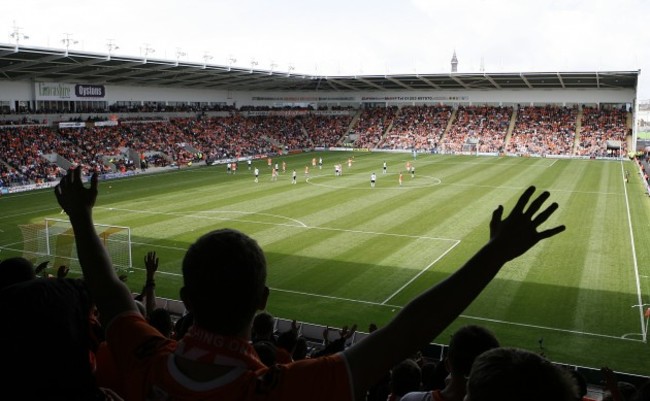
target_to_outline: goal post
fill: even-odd
[[[74,269],[80,268],[73,230],[69,221],[63,219],[45,218],[44,223],[21,225],[21,231],[23,236],[24,254],[31,259],[49,259],[51,267],[57,268],[62,264]],[[132,266],[131,232],[129,227],[103,224],[94,224],[95,231],[110,255],[114,268],[118,270],[130,270]]]

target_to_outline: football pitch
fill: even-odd
[[[464,324],[480,324],[494,331],[502,344],[542,352],[554,362],[598,368],[604,366],[627,373],[650,375],[650,354],[643,311],[650,305],[650,202],[633,161],[615,161],[427,155],[389,153],[325,152],[275,157],[273,162],[286,162],[287,170],[274,182],[265,159],[253,162],[261,171],[258,184],[244,162],[235,174],[227,174],[225,165],[197,167],[101,182],[94,214],[96,223],[131,227],[134,269],[126,282],[134,292],[140,292],[144,281],[143,257],[151,249],[159,254],[156,296],[177,299],[182,282],[180,267],[184,251],[197,237],[210,230],[226,227],[239,229],[257,240],[268,256],[269,312],[278,317],[338,327],[355,323],[365,332],[370,323],[385,324],[410,300],[457,269],[488,240],[491,212],[502,203],[508,212],[528,185],[552,192],[550,198],[561,206],[542,228],[565,224],[568,230],[537,245],[525,255],[507,264],[469,308],[433,343],[448,344],[451,333]],[[64,218],[51,189],[0,197],[0,259],[23,254],[24,240],[19,226],[42,223],[45,218]],[[311,165],[313,157],[323,156],[323,170]],[[415,177],[404,170],[407,162],[415,164]],[[334,176],[335,163],[343,164],[343,176]],[[378,175],[375,188],[370,187],[370,173]],[[297,170],[297,184],[291,184],[291,170]],[[625,170],[630,171],[630,183],[624,183]],[[381,166],[385,160],[388,167],[385,175]],[[41,254],[37,261],[49,259]],[[402,186],[397,180],[402,171]]]

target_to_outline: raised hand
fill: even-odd
[[[159,262],[159,260],[157,256],[155,251],[149,251],[145,257],[144,260],[145,265],[148,279],[153,279],[154,275],[158,268]]]
[[[350,338],[356,332],[357,326],[355,323],[350,329],[347,325],[346,325],[342,327],[342,328],[339,332],[340,338],[346,339],[346,340]]]
[[[567,228],[563,225],[541,231],[536,229],[549,218],[559,206],[555,202],[535,216],[550,195],[548,191],[543,192],[524,210],[535,190],[535,186],[531,186],[522,194],[514,208],[506,218],[502,219],[504,208],[500,204],[493,213],[490,225],[490,242],[498,245],[504,257],[509,261],[523,254],[541,240],[558,234]]]
[[[57,270],[57,277],[60,278],[64,278],[68,275],[69,271],[69,267],[65,265],[61,265]]]
[[[38,275],[44,271],[47,267],[49,263],[49,259],[48,261],[45,261],[39,264],[34,270],[35,275]]]
[[[79,166],[73,169],[69,169],[66,175],[61,180],[59,184],[55,186],[55,194],[59,204],[70,217],[80,213],[90,214],[91,210],[95,203],[97,196],[98,178],[97,173],[93,173],[90,182],[90,188],[86,188],[82,182],[81,173],[81,167]]]

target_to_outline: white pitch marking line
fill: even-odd
[[[14,214],[12,215],[5,215],[1,217],[0,218],[1,219],[13,218],[15,217],[32,214],[38,214],[46,211],[53,210],[60,210],[60,208],[58,207],[53,207],[51,208],[46,208],[33,211],[26,212]]]
[[[462,317],[469,319],[477,320],[495,323],[517,326],[529,328],[533,328],[552,331],[582,335],[613,339],[620,340],[640,342],[640,340],[629,339],[622,336],[616,336],[600,334],[584,332],[575,330],[571,330],[548,327],[544,326],[521,323],[510,322],[496,319],[484,318],[465,315],[459,315]]]
[[[95,208],[113,211],[123,211],[133,213],[160,215],[194,218],[230,221],[237,221],[241,222],[271,225],[309,228],[306,224],[298,220],[282,216],[263,213],[238,211],[197,211],[197,213],[235,213],[253,215],[265,215],[289,220],[294,222],[298,225],[277,223],[253,221],[229,218],[212,217],[199,214],[188,214],[177,212],[165,212],[141,210],[135,210],[123,208],[105,207],[97,207]]]
[[[633,264],[635,275],[638,302],[639,306],[643,304],[637,259],[636,254],[630,209],[627,188],[626,184],[624,183],[625,171],[622,160],[620,163],[621,169],[623,186],[624,190],[628,223]],[[639,313],[641,329],[642,339],[643,343],[647,341],[647,336],[644,318],[644,313],[643,308],[639,308]]]
[[[457,241],[438,257],[402,286],[396,291],[383,301],[382,304],[384,304],[390,300],[394,297],[413,282],[448,253],[458,245],[461,241],[457,240]]]
[[[377,306],[396,308],[402,308],[399,306],[382,303],[379,303],[371,301],[358,300],[354,299],[338,297],[326,295],[307,293],[298,291],[281,289],[272,287],[271,290],[273,291],[282,292],[300,295],[321,298],[350,302],[356,303],[360,303]]]
[[[310,226],[298,220],[290,218],[284,216],[253,212],[235,211],[225,211],[225,213],[237,213],[253,215],[266,215],[290,220],[300,224],[298,225],[255,221],[226,218],[219,218],[211,217],[199,214],[185,214],[178,212],[164,212],[118,208],[96,207],[101,209],[123,211],[134,213],[167,215],[172,216],[198,218],[209,218],[217,220],[239,221],[247,223],[271,225],[301,228],[319,230],[334,231],[365,234],[390,236],[410,238],[449,241],[459,241],[456,239],[413,235],[375,232],[359,230],[352,230],[336,228],[314,226]],[[198,211],[198,213],[207,212],[219,213],[221,211]]]

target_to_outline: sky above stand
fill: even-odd
[[[112,44],[111,54],[201,63],[325,76],[374,74],[449,73],[452,54],[456,51],[459,63],[458,72],[472,73],[481,72],[640,71],[638,98],[642,101],[650,98],[650,80],[646,76],[650,68],[650,0],[458,0],[358,1],[265,0],[106,1],[82,0],[23,0],[3,3],[0,14],[0,42],[14,44],[17,40],[26,46],[59,48],[106,54]]]

